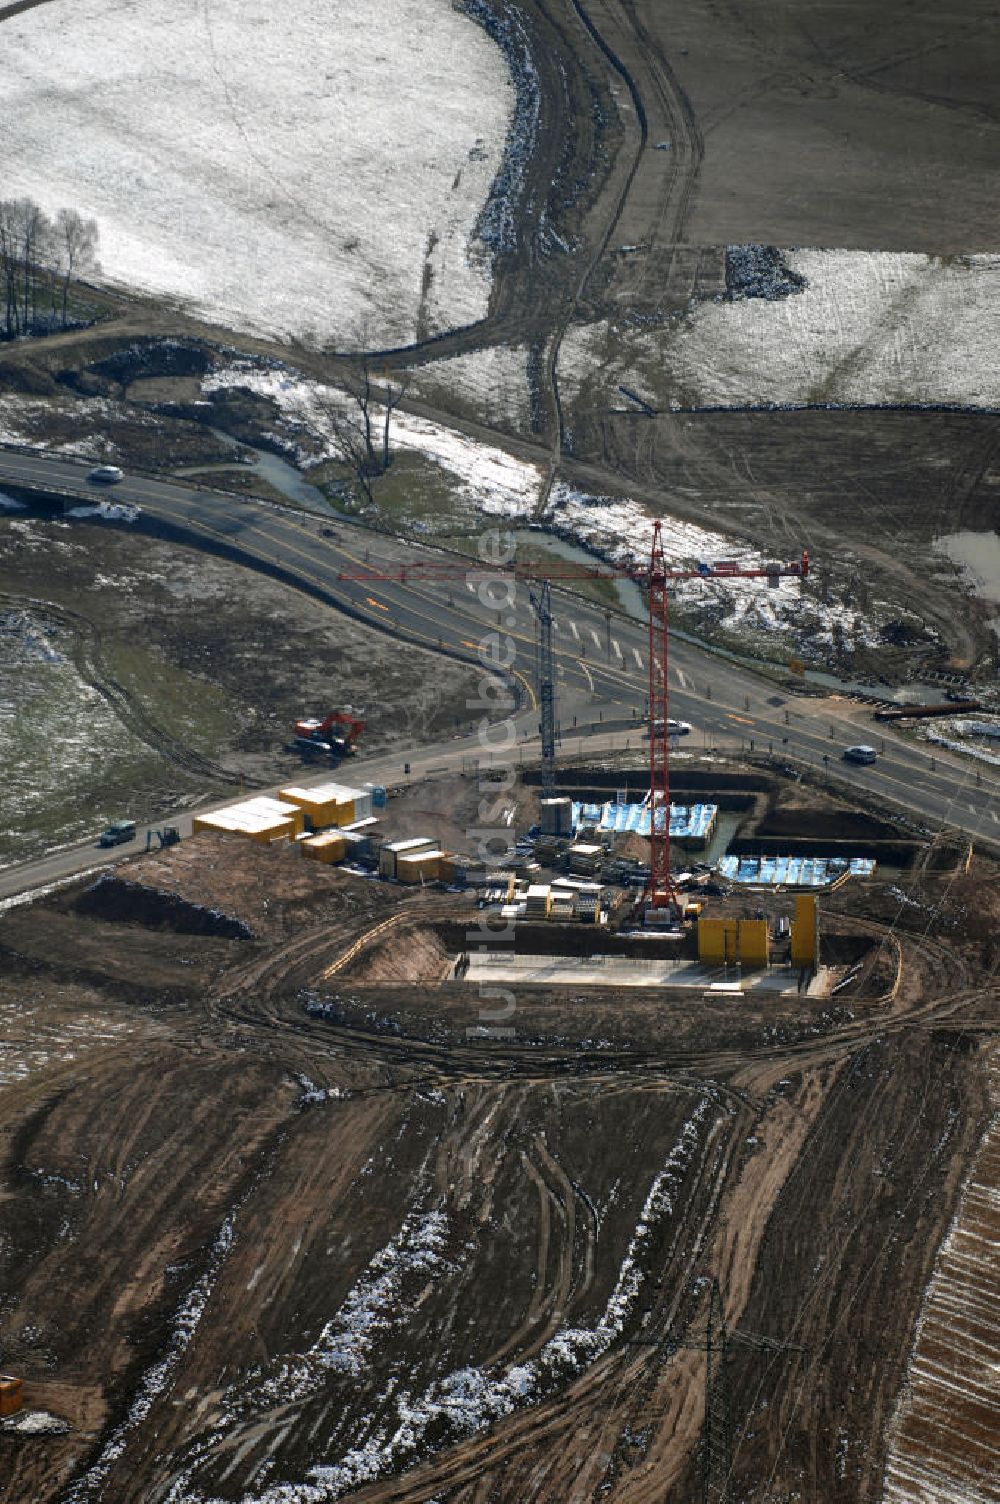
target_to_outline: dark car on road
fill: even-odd
[[[843,750],[843,759],[850,762],[860,764],[872,764],[876,762],[878,754],[873,747],[865,745],[854,745]]]
[[[97,845],[104,848],[130,843],[136,836],[136,825],[134,821],[125,820],[113,822],[100,834]]]

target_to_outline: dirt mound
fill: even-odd
[[[252,939],[253,932],[244,922],[220,911],[191,903],[174,893],[161,892],[142,883],[129,882],[106,872],[78,898],[76,907],[80,913],[99,918],[140,924],[152,928],[168,928],[180,934],[212,936],[231,939]]]
[[[327,914],[342,919],[355,915],[362,919],[394,906],[388,890],[334,869],[303,860],[298,848],[288,843],[266,848],[238,837],[202,832],[167,850],[142,857],[127,867],[126,885],[146,890],[153,904],[170,897],[189,910],[224,915],[257,939],[275,941],[287,938]]]

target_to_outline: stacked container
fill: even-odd
[[[270,844],[277,841],[290,841],[302,833],[304,826],[303,811],[296,805],[266,796],[259,796],[207,814],[195,816],[192,823],[192,832],[211,831],[238,834],[262,844]]]
[[[294,786],[280,790],[280,797],[300,808],[315,830],[350,825],[359,820],[370,818],[372,810],[371,790],[358,790],[332,781],[307,788]]]
[[[406,859],[420,852],[434,850],[440,856],[434,839],[418,837],[384,843],[379,850],[379,871],[381,876],[390,878],[398,875],[398,865],[400,858]]]
[[[440,866],[444,853],[435,847],[414,852],[398,854],[396,862],[396,876],[402,883],[418,883],[439,880]]]

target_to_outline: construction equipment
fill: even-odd
[[[660,518],[654,521],[649,567],[645,570],[633,565],[577,565],[560,561],[499,564],[495,571],[537,583],[531,598],[538,618],[538,662],[543,752],[543,792],[550,792],[554,784],[554,689],[552,669],[550,583],[627,578],[648,589],[649,605],[648,711],[651,827],[650,832],[650,877],[643,897],[649,910],[668,910],[679,917],[680,904],[670,870],[669,804],[669,742],[674,732],[668,713],[668,587],[673,581],[749,578],[765,579],[775,588],[783,577],[806,578],[810,565],[808,552],[789,562],[769,561],[759,567],[741,567],[737,560],[701,561],[693,568],[666,569]],[[375,581],[441,580],[468,579],[468,565],[422,559],[416,563],[376,565],[369,562],[337,574],[340,579]]]
[[[345,707],[329,713],[325,718],[304,718],[295,722],[295,746],[304,751],[325,753],[340,757],[353,755],[356,742],[365,728],[365,721],[350,707]]]
[[[153,836],[157,841],[159,850],[179,843],[181,838],[179,829],[175,826],[166,826],[161,829],[148,829],[146,833],[146,851],[149,852],[152,848]]]

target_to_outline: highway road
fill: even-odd
[[[516,720],[525,758],[536,752],[537,712],[534,695],[534,617],[523,581],[499,612],[483,603],[476,575],[487,567],[454,556],[455,580],[345,579],[350,573],[442,559],[440,551],[400,541],[345,522],[172,481],[130,475],[115,487],[99,488],[87,482],[87,465],[9,449],[0,451],[0,483],[63,499],[66,506],[102,498],[140,508],[139,526],[193,545],[223,551],[250,566],[275,573],[386,633],[475,663],[484,639],[499,629],[522,694]],[[873,725],[868,709],[845,697],[810,698],[791,695],[746,667],[672,636],[670,678],[671,714],[695,726],[685,746],[773,753],[812,765],[908,812],[916,821],[954,826],[989,842],[1000,841],[1000,782],[994,774]],[[556,588],[553,594],[557,713],[564,749],[587,727],[587,745],[599,750],[603,723],[621,728],[643,716],[646,695],[647,633],[644,623]],[[449,766],[478,752],[475,738],[371,759],[359,758],[350,775],[379,782],[399,780],[404,760],[417,767]],[[11,892],[19,869],[25,886],[65,875],[66,852],[25,868],[0,871],[0,893]],[[840,762],[843,746],[862,740],[886,749],[875,767],[848,767]]]

